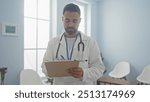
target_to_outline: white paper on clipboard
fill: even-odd
[[[55,61],[51,62],[45,62],[45,64],[47,71],[49,77],[59,77],[70,76],[69,72],[68,74],[68,69],[72,67],[78,67],[79,65],[79,61]]]

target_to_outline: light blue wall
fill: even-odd
[[[91,8],[92,8],[91,11],[91,37],[92,37],[97,40],[97,42],[99,42],[100,38],[99,40],[99,15],[98,17],[99,10],[99,6],[98,2],[93,2]],[[100,49],[101,47],[100,43],[97,44],[99,44]]]
[[[23,0],[0,0],[0,23],[5,23],[18,24],[19,29],[17,37],[6,36],[2,36],[1,31],[0,32],[0,66],[3,66],[8,67],[8,72],[6,73],[6,77],[5,84],[19,84],[19,73],[22,68],[23,70]]]
[[[140,72],[142,71],[143,67],[150,63],[150,46],[149,48],[150,40],[150,5],[150,0],[101,0],[101,2],[99,2],[99,21],[99,38],[100,38],[99,42],[102,47],[103,55],[105,59],[104,62],[108,71],[109,72],[117,62],[122,61],[128,61],[131,65],[131,72],[128,78],[131,79],[135,79]]]

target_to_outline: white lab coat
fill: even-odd
[[[78,51],[78,44],[80,41],[80,36],[78,36],[74,46],[72,58],[71,60],[77,60],[81,61],[79,65],[83,70],[83,77],[82,79],[78,79],[71,76],[69,77],[55,77],[53,83],[57,85],[66,85],[64,84],[71,85],[87,85],[96,84],[97,79],[101,77],[102,76],[105,69],[105,68],[100,56],[100,52],[98,48],[98,46],[94,40],[87,36],[83,34],[81,34],[82,40],[83,41],[85,46],[84,45],[84,52],[82,52],[82,46],[80,46],[80,51]],[[61,42],[60,41],[61,36],[51,39],[48,44],[47,50],[45,54],[43,59],[42,66],[43,71],[47,76],[47,72],[45,67],[44,62],[58,60],[60,57],[60,55],[63,55],[67,60],[66,55],[66,44],[64,36],[63,37],[61,41]],[[60,46],[58,54],[58,59],[56,59],[56,54],[58,47],[59,41],[61,44],[60,45]]]

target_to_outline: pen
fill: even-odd
[[[63,60],[65,60],[65,58],[61,55],[60,55]]]

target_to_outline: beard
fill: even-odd
[[[73,28],[65,28],[65,31],[69,34],[75,34],[77,31],[77,29]]]

